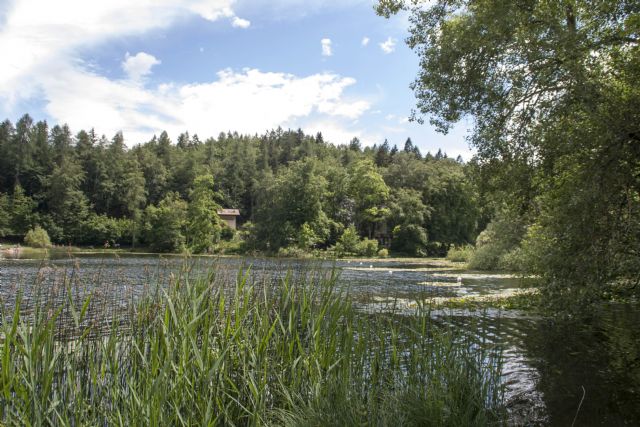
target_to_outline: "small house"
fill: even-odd
[[[231,229],[235,230],[237,227],[237,223],[236,219],[240,214],[238,209],[219,209],[217,212],[220,219],[224,221]]]

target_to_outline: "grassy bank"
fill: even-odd
[[[214,270],[197,278],[186,269],[174,276],[169,286],[162,289],[152,287],[132,301],[110,301],[96,292],[82,298],[72,272],[54,299],[51,289],[35,284],[30,294],[2,312],[2,337],[0,341],[0,422],[9,425],[354,425],[488,425],[503,420],[499,359],[479,349],[472,339],[456,331],[436,328],[427,311],[418,309],[415,316],[403,317],[380,313],[361,313],[353,307],[348,297],[335,289],[335,277],[313,272],[289,273],[285,279],[253,281],[248,274],[239,274],[235,280],[217,276]]]

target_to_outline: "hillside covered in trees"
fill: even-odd
[[[363,148],[356,138],[347,145],[335,145],[325,142],[321,134],[307,135],[301,130],[273,130],[262,135],[249,136],[230,133],[201,141],[196,135],[181,134],[174,143],[165,132],[140,145],[126,144],[120,132],[109,139],[90,130],[74,133],[65,125],[50,126],[45,122],[36,122],[27,114],[14,125],[8,120],[0,124],[0,236],[17,241],[37,225],[45,229],[55,244],[100,246],[107,242],[124,246],[145,246],[157,251],[180,251],[207,252],[219,250],[221,240],[234,240],[236,251],[256,250],[273,253],[291,248],[298,250],[337,248],[339,252],[373,255],[384,246],[393,252],[411,255],[444,254],[451,245],[462,245],[474,241],[478,232],[485,226],[476,191],[470,180],[474,168],[439,152],[423,156],[409,138],[400,149],[386,141],[378,146]],[[240,209],[240,231],[236,233],[222,226],[216,218],[216,210],[222,207]]]

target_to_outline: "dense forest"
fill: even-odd
[[[8,120],[0,124],[0,236],[19,239],[36,226],[45,230],[54,243],[93,246],[110,245],[145,246],[158,251],[177,251],[208,252],[217,250],[240,251],[291,252],[333,248],[342,253],[374,255],[382,248],[408,255],[445,254],[450,246],[473,242],[483,222],[477,191],[469,178],[473,168],[440,152],[423,156],[410,139],[400,148],[385,141],[377,146],[363,148],[356,138],[347,145],[335,145],[325,142],[321,134],[307,135],[301,130],[274,130],[260,136],[248,136],[230,133],[202,141],[195,135],[181,134],[174,143],[165,132],[141,145],[126,144],[121,132],[109,139],[90,130],[74,133],[65,125],[49,126],[45,121],[36,122],[27,114],[14,125]],[[237,234],[219,224],[216,212],[220,207],[239,209],[241,227]]]

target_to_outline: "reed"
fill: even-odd
[[[233,425],[485,425],[504,421],[499,353],[488,352],[458,330],[439,327],[432,321],[427,307],[419,307],[414,316],[401,316],[387,312],[374,313],[357,310],[346,293],[336,288],[336,272],[291,271],[277,279],[261,277],[244,268],[233,278],[213,270],[199,275],[185,267],[165,285],[147,286],[145,292],[112,298],[97,286],[87,290],[75,283],[71,273],[60,283],[56,296],[44,286],[36,286],[4,305],[0,319],[0,425]]]

